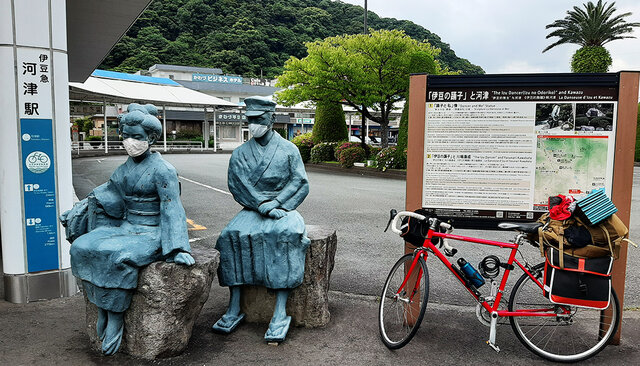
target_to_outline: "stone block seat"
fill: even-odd
[[[212,282],[215,276],[219,262],[219,253],[215,249],[194,246],[191,253],[197,263],[190,267],[161,261],[152,263],[140,270],[137,290],[133,296],[130,308],[126,311],[124,320],[125,326],[122,344],[119,351],[138,358],[153,359],[178,355],[185,349],[189,341],[194,323],[209,295]],[[87,300],[85,295],[86,309],[86,324],[91,343],[96,350],[100,350],[101,343],[98,339],[96,333],[97,307]]]
[[[287,304],[287,314],[292,316],[292,325],[311,328],[324,326],[330,322],[330,314],[328,306],[328,294],[330,282],[330,276],[334,266],[334,260],[337,243],[336,232],[325,227],[313,225],[306,225],[308,236],[311,242],[306,254],[304,277],[302,284],[291,291]],[[260,286],[242,286],[241,307],[246,316],[245,320],[249,322],[268,323],[273,315],[275,303],[275,292]]]

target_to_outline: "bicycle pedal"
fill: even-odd
[[[500,348],[496,345],[490,342],[491,341],[486,341],[486,344],[490,346],[492,349],[498,353],[500,352]]]

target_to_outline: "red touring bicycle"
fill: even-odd
[[[539,245],[527,239],[527,234],[536,232],[542,223],[500,223],[499,228],[515,230],[519,233],[511,243],[454,235],[452,226],[435,218],[429,218],[414,212],[396,212],[392,210],[389,223],[393,232],[403,236],[407,233],[411,222],[421,224],[425,229],[424,242],[411,253],[400,258],[392,268],[384,285],[379,306],[379,328],[382,341],[390,350],[404,347],[416,333],[424,316],[429,294],[429,275],[426,262],[431,253],[438,258],[479,304],[478,313],[490,326],[488,345],[499,352],[496,342],[496,330],[499,318],[509,318],[511,326],[518,339],[532,352],[544,358],[558,362],[575,362],[592,357],[603,349],[617,330],[620,311],[617,296],[611,288],[609,307],[604,310],[551,303],[543,294],[544,284],[544,263],[532,266],[523,259],[524,264],[515,258],[522,244]],[[490,279],[489,294],[482,294],[476,286],[481,278],[474,278],[473,274],[463,270],[465,263],[459,261],[460,268],[449,261],[446,256],[453,257],[458,251],[449,244],[449,240],[481,244],[510,250],[508,261],[502,264],[496,256],[487,256],[480,265],[483,277]],[[506,309],[501,304],[509,274],[517,267],[524,272],[514,285]],[[502,267],[504,271],[498,283],[497,277]]]

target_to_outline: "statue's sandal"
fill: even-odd
[[[239,324],[245,317],[244,312],[235,317],[224,315],[212,326],[213,331],[220,333],[225,334],[231,333]]]
[[[266,342],[281,342],[285,340],[291,321],[291,316],[287,316],[284,320],[276,323],[270,323],[269,328],[265,334],[264,338]]]

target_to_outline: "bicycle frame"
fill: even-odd
[[[518,243],[508,243],[477,238],[462,236],[434,231],[430,229],[424,242],[422,247],[417,249],[417,254],[414,258],[405,278],[397,293],[398,294],[403,290],[413,272],[418,260],[422,256],[426,260],[428,256],[428,250],[432,251],[435,256],[443,263],[468,291],[483,307],[490,314],[500,317],[522,316],[553,317],[571,313],[569,309],[563,306],[555,306],[547,308],[522,310],[514,309],[516,311],[498,310],[509,275],[514,263],[520,268],[540,287],[541,295],[544,287],[542,283],[535,278],[524,265],[519,262],[515,257],[519,247]],[[507,267],[504,272],[495,298],[492,305],[468,286],[467,282],[453,269],[453,265],[430,240],[433,237],[482,244],[511,250],[507,263]],[[414,286],[414,290],[408,301],[411,302],[418,286],[421,276],[418,276],[418,283]]]

